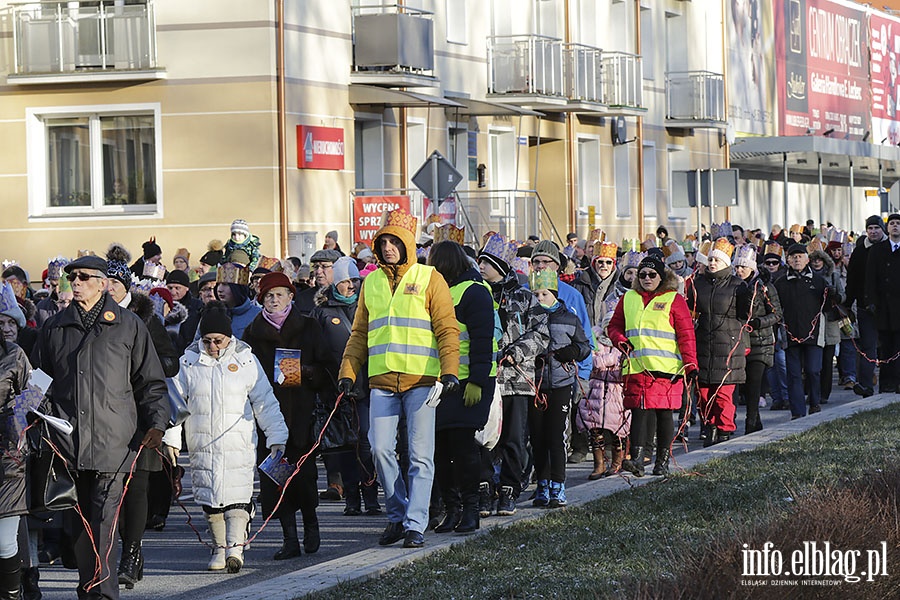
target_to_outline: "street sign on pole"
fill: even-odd
[[[427,198],[442,201],[452,193],[463,179],[463,175],[453,167],[445,157],[435,150],[412,177],[413,184],[423,192]]]

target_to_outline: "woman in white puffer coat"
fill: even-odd
[[[238,572],[243,565],[243,550],[250,518],[249,510],[256,467],[257,423],[264,432],[272,455],[284,452],[288,431],[268,378],[247,344],[233,337],[227,312],[211,303],[206,306],[199,328],[200,340],[185,351],[176,381],[190,412],[183,425],[190,455],[192,490],[195,499],[203,509],[215,546],[208,570],[228,569],[230,573]],[[164,440],[167,450],[180,447],[182,425],[167,430]]]

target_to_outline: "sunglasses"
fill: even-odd
[[[213,339],[209,338],[201,338],[201,342],[208,346],[214,345],[220,347],[227,345],[230,340],[230,338]]]
[[[780,265],[780,261],[765,261],[765,264],[771,266],[775,266]]]
[[[652,272],[640,272],[637,276],[641,279],[651,279],[651,280],[658,277],[660,275],[654,271],[650,271]]]
[[[70,282],[73,282],[77,279],[82,282],[86,282],[93,278],[103,279],[106,277],[99,275],[95,275],[82,272],[76,273],[70,273],[66,275],[66,279]]]
[[[598,259],[597,258],[596,263],[601,264],[608,265],[612,265],[614,261],[607,259]]]

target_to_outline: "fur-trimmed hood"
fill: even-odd
[[[329,292],[330,286],[323,286],[317,290],[314,296],[314,302],[315,306],[324,306],[329,303],[331,294]]]
[[[678,291],[679,285],[679,280],[674,271],[667,267],[665,270],[665,275],[659,287],[655,290],[654,294],[659,294],[671,291]],[[630,288],[640,293],[645,291],[639,285],[639,277],[635,276],[635,277]]]
[[[188,318],[188,311],[187,307],[179,302],[175,302],[173,307],[163,320],[166,327],[179,326]]]
[[[816,250],[809,254],[810,260],[816,258],[820,258],[824,264],[823,273],[825,276],[829,276],[833,273],[835,266],[834,261],[830,255],[826,252],[822,250]]]
[[[138,316],[146,324],[154,314],[155,306],[152,300],[147,296],[145,294],[132,292],[132,296],[128,308],[130,310]]]

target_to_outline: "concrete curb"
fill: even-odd
[[[296,571],[267,581],[218,596],[213,600],[292,600],[310,593],[326,590],[338,584],[378,576],[392,569],[420,559],[498,528],[506,527],[514,523],[541,518],[549,513],[545,511],[520,508],[514,516],[485,520],[481,529],[475,534],[468,536],[428,533],[425,548],[413,550],[403,549],[399,543],[389,548],[376,547]],[[772,427],[748,436],[741,436],[707,449],[694,450],[680,457],[673,465],[674,470],[689,470],[712,459],[747,451],[810,429],[823,423],[847,417],[857,413],[879,409],[900,401],[900,394],[881,394],[830,408],[826,411]],[[628,475],[586,482],[567,490],[568,506],[578,506],[623,490],[657,481],[661,478],[649,474],[641,479]]]

